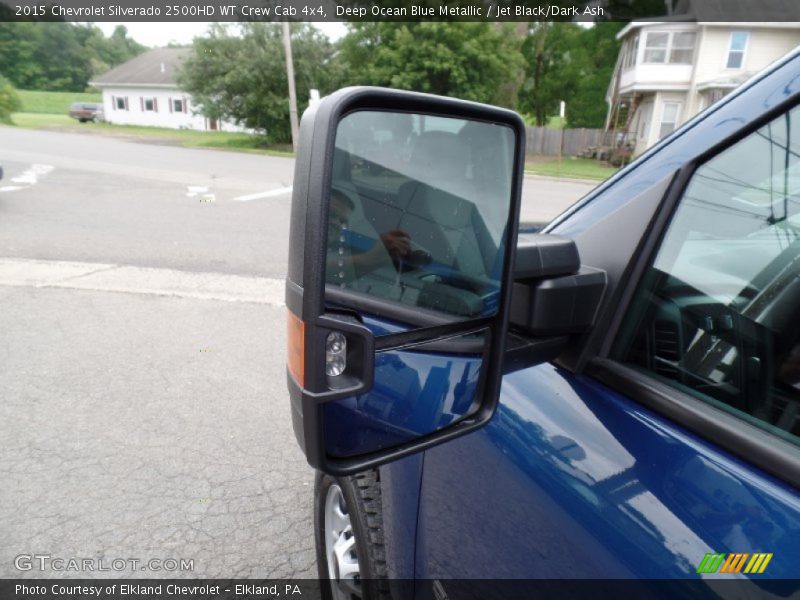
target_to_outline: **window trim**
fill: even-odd
[[[750,31],[742,30],[731,31],[729,37],[729,41],[726,54],[725,63],[725,70],[730,71],[738,71],[744,69],[745,61],[749,47],[750,39]],[[730,67],[728,66],[730,59],[731,53],[735,51],[732,49],[734,35],[738,33],[742,33],[746,35],[744,47],[741,51],[737,50],[735,52],[741,52],[741,61],[739,67]]]
[[[626,396],[634,402],[646,407],[744,461],[795,487],[800,489],[800,447],[731,413],[686,393],[647,374],[610,358],[612,346],[618,337],[647,268],[654,260],[682,198],[696,171],[706,163],[776,118],[800,105],[800,93],[796,93],[723,140],[686,162],[673,177],[649,225],[642,234],[634,254],[637,259],[625,269],[619,283],[617,300],[610,303],[597,320],[597,327],[604,327],[601,344],[595,355],[584,355],[585,373]],[[584,349],[591,353],[591,346],[587,344]]]

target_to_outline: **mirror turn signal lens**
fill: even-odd
[[[305,384],[305,358],[304,360],[305,350],[304,346],[305,338],[305,325],[303,321],[297,317],[289,310],[287,314],[288,319],[287,323],[288,327],[287,346],[287,362],[289,371],[299,386],[303,388]]]
[[[346,360],[347,343],[346,338],[342,333],[334,331],[329,333],[326,339],[326,365],[325,367],[327,375],[333,377],[341,375],[345,370],[347,365]]]

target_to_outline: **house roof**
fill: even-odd
[[[800,16],[800,4],[795,0],[759,0],[756,4],[750,0],[702,0],[702,2],[691,1],[691,12],[698,22],[710,21],[725,22],[749,22],[755,17],[760,22],[781,22],[796,21]]]
[[[750,0],[678,0],[671,15],[667,16],[662,15],[649,18],[633,20],[616,35],[617,39],[623,39],[630,31],[644,26],[669,23],[694,22],[705,25],[762,27],[767,28],[798,28],[797,21],[800,21],[800,3],[796,0],[758,0],[757,4]],[[756,17],[757,21],[750,21]]]
[[[95,87],[113,86],[140,86],[177,87],[176,75],[181,63],[191,52],[191,48],[158,48],[146,52],[100,75],[89,83]]]
[[[732,89],[738,87],[752,77],[756,73],[750,72],[743,72],[741,73],[726,75],[703,81],[697,83],[697,90],[701,91],[709,89]]]

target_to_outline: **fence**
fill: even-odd
[[[603,146],[610,146],[612,142],[612,133],[599,129],[576,128],[563,130],[563,150],[562,146],[562,130],[542,127],[526,127],[526,149],[528,154],[538,154],[554,156],[562,153],[566,156],[577,156],[590,147]]]

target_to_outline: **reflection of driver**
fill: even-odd
[[[345,283],[375,269],[388,264],[387,258],[395,262],[401,261],[411,253],[411,240],[408,233],[399,229],[390,230],[380,234],[366,235],[354,233],[351,229],[351,218],[355,209],[354,194],[336,186],[332,186],[331,193],[327,237],[327,245],[326,280],[338,283]],[[368,241],[380,239],[381,243],[373,242],[370,248],[359,249],[353,238],[358,237]]]

